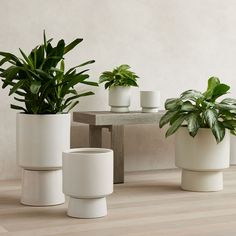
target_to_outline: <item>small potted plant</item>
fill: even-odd
[[[14,95],[14,100],[19,103],[10,107],[23,112],[17,114],[17,155],[18,163],[23,169],[21,203],[28,205],[38,205],[38,206],[59,204],[64,202],[64,196],[62,192],[62,151],[66,150],[70,148],[70,116],[69,111],[79,103],[78,99],[83,96],[93,95],[91,91],[82,93],[78,93],[74,86],[81,84],[97,86],[97,83],[88,81],[89,75],[86,73],[88,69],[77,72],[77,68],[93,63],[94,60],[88,61],[65,71],[64,56],[83,40],[81,39],[76,39],[66,46],[64,40],[60,40],[55,47],[51,43],[52,39],[47,40],[44,32],[44,41],[42,45],[37,46],[27,55],[20,49],[22,58],[7,52],[1,52],[0,69],[3,83],[2,88],[10,87],[9,95]]]
[[[167,99],[165,103],[166,112],[161,119],[159,124],[161,128],[168,123],[169,127],[166,133],[166,138],[176,132],[176,165],[182,169],[182,181],[181,186],[183,190],[198,191],[217,191],[223,189],[223,181],[222,170],[229,167],[230,149],[230,131],[234,136],[236,133],[236,99],[228,98],[218,101],[218,98],[226,94],[230,88],[228,85],[220,83],[219,79],[215,77],[211,77],[208,81],[208,88],[204,93],[194,90],[190,90],[183,92],[179,98],[175,98]]]
[[[111,71],[106,71],[102,73],[99,79],[99,83],[104,83],[105,81],[105,89],[109,89],[109,104],[111,107],[111,111],[114,112],[129,112],[130,100],[130,94],[131,90],[130,87],[133,86],[138,87],[137,80],[137,78],[139,78],[135,73],[130,70],[129,71],[130,67],[131,66],[124,64],[117,67]]]

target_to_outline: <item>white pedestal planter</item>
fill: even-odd
[[[230,151],[230,164],[232,165],[236,165],[236,136],[232,135],[231,134],[230,140],[231,138]]]
[[[109,90],[109,104],[111,107],[111,111],[114,112],[129,112],[130,100],[130,98],[131,88],[127,86],[118,86],[114,87],[111,87]]]
[[[113,151],[109,149],[95,148],[80,148],[78,149],[72,149],[68,151],[63,152],[63,192],[70,197],[69,201],[68,212],[67,211],[68,216],[80,218],[94,218],[106,216],[107,214],[106,196],[113,192]]]
[[[176,166],[182,168],[182,173],[181,188],[185,190],[194,191],[218,191],[223,189],[223,177],[222,170],[229,167],[230,149],[230,136],[229,132],[226,132],[224,140],[221,143],[217,144],[213,135],[210,129],[199,129],[198,133],[193,139],[189,134],[186,127],[181,127],[176,134]]]
[[[158,91],[140,91],[140,104],[142,108],[142,112],[148,113],[151,112],[158,112],[158,111],[160,104],[160,92]]]
[[[70,114],[40,115],[34,115],[19,113],[17,116],[17,157],[19,166],[23,167],[22,184],[22,192],[21,203],[28,205],[42,206],[62,204],[65,200],[62,190],[62,152],[70,148]]]

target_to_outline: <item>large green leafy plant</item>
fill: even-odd
[[[96,62],[91,60],[71,68],[65,71],[64,56],[82,41],[83,39],[78,38],[66,46],[63,39],[60,40],[54,48],[51,43],[52,39],[47,40],[44,32],[44,44],[37,46],[27,56],[20,48],[21,58],[8,52],[0,52],[1,59],[0,62],[0,76],[3,82],[2,88],[10,87],[9,95],[15,95],[14,99],[19,102],[25,104],[21,106],[11,104],[11,108],[23,111],[28,114],[53,114],[67,112],[79,103],[78,98],[84,96],[93,95],[91,91],[82,93],[78,93],[74,87],[76,85],[80,83],[88,85],[96,86],[99,84],[87,80],[90,76],[86,73],[88,69],[77,72],[77,68]]]
[[[111,71],[106,71],[102,73],[99,79],[99,83],[104,83],[105,81],[105,89],[118,86],[133,86],[138,87],[137,80],[137,78],[139,78],[135,73],[129,70],[131,66],[124,64],[115,68]]]
[[[230,130],[232,134],[236,135],[236,99],[228,98],[218,101],[217,99],[223,95],[227,94],[230,88],[228,85],[220,83],[219,79],[215,77],[211,77],[208,81],[208,87],[206,91],[202,93],[198,91],[194,90],[188,90],[182,93],[179,98],[175,98],[167,99],[165,103],[165,108],[167,111],[162,117],[158,125],[162,128],[164,125],[168,124],[170,125],[166,133],[166,137],[171,135],[175,133],[180,126],[186,125],[189,133],[193,138],[197,133],[200,128],[210,128],[217,142],[218,143],[222,141],[225,135],[226,129]]]

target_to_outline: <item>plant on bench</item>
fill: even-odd
[[[135,73],[130,70],[129,71],[130,67],[131,66],[124,64],[115,68],[111,71],[104,71],[101,75],[99,79],[99,83],[105,83],[105,89],[109,89],[109,104],[111,107],[111,111],[114,112],[129,112],[130,100],[130,87],[133,86],[138,87],[137,80],[139,78]]]

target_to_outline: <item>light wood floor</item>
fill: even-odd
[[[169,235],[174,236],[236,236],[236,167],[232,167],[224,173],[225,185],[224,190],[220,192],[200,193],[181,191],[179,187],[180,177],[180,170],[174,170],[154,171],[144,172],[128,173],[126,176],[126,183],[122,185],[115,185],[115,191],[108,199],[109,216],[103,218],[90,220],[70,218],[66,216],[66,210],[67,204],[53,207],[27,207],[19,204],[20,190],[20,185],[19,181],[4,181],[0,182],[0,236],[34,236],[49,235],[72,236],[103,236],[112,235],[127,236],[156,235],[165,236]]]

